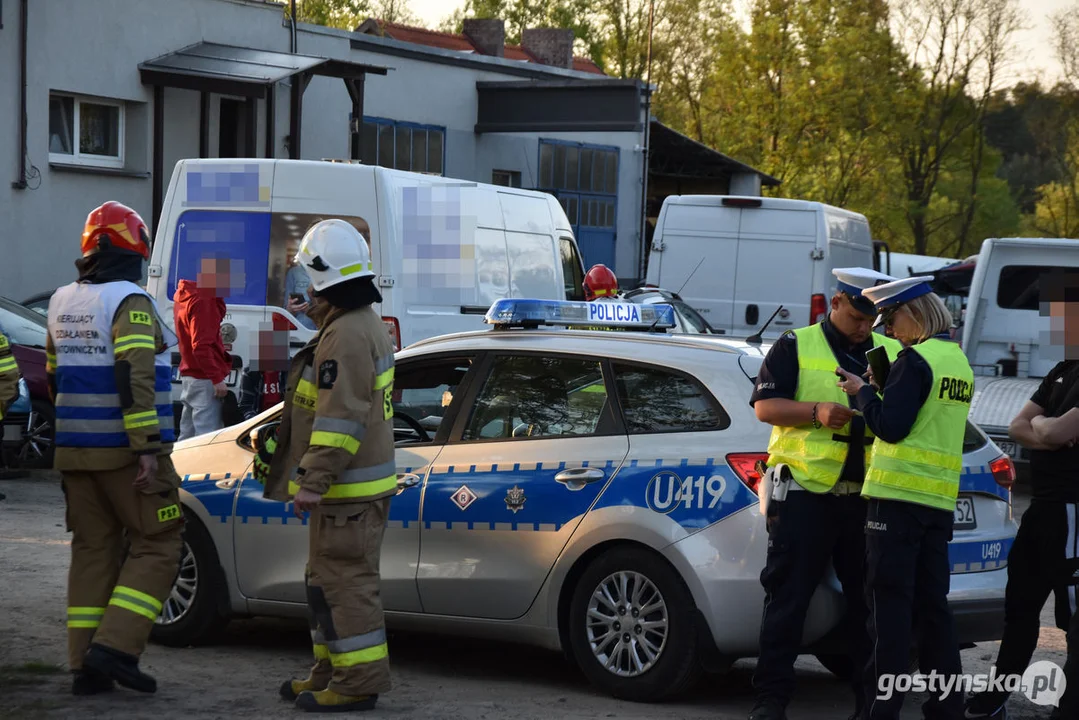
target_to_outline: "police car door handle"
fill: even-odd
[[[410,474],[398,474],[397,479],[397,487],[398,493],[409,488],[414,487],[420,483],[421,479],[418,475],[409,473]]]
[[[554,479],[558,482],[566,485],[568,489],[574,491],[582,489],[588,484],[605,478],[605,472],[597,468],[575,468],[562,471],[557,474]]]

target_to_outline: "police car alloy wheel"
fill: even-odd
[[[229,621],[224,603],[226,598],[225,579],[212,538],[197,518],[187,512],[185,516],[182,551],[172,589],[151,632],[151,638],[160,644],[176,647],[204,644],[215,641]]]
[[[680,577],[666,561],[649,550],[625,546],[613,548],[592,561],[579,578],[574,589],[569,611],[569,644],[574,659],[590,681],[608,693],[623,699],[645,702],[655,701],[681,692],[700,676],[701,669],[697,656],[697,644],[692,597]]]

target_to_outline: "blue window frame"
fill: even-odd
[[[398,121],[382,118],[365,116],[361,131],[361,159],[364,164],[375,165],[403,170],[441,175],[445,175],[445,127]]]

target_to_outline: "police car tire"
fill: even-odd
[[[183,647],[208,644],[220,638],[221,632],[228,623],[229,618],[221,613],[221,599],[226,590],[225,582],[215,547],[209,533],[198,519],[191,512],[185,512],[185,521],[183,537],[194,557],[198,573],[198,580],[194,597],[187,614],[172,624],[166,625],[154,624],[150,637],[157,643],[172,647]]]
[[[703,670],[698,658],[698,646],[695,622],[695,605],[687,587],[674,569],[663,559],[649,550],[621,546],[604,553],[592,561],[581,575],[573,592],[569,610],[569,644],[574,661],[593,684],[616,698],[639,702],[655,702],[681,693],[699,678]],[[588,641],[586,622],[588,605],[592,595],[601,582],[610,575],[621,571],[638,572],[653,583],[661,594],[667,607],[669,622],[666,644],[654,666],[641,675],[629,678],[617,676],[604,668],[595,657]]]

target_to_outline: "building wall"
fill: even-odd
[[[28,158],[37,173],[26,190],[13,189],[18,157],[18,3],[8,0],[0,40],[0,161],[4,182],[0,182],[0,217],[5,217],[4,260],[0,265],[0,294],[18,300],[72,281],[82,225],[89,210],[110,198],[128,204],[150,221],[152,214],[153,89],[141,84],[137,64],[203,41],[284,52],[290,49],[290,31],[283,23],[281,6],[246,0],[39,0],[29,3]],[[617,221],[617,274],[637,276],[642,155],[633,149],[643,142],[639,133],[476,134],[477,81],[520,79],[498,70],[498,64],[510,61],[492,59],[490,70],[456,66],[350,48],[349,33],[300,25],[297,52],[390,67],[387,76],[368,75],[365,90],[365,115],[445,127],[445,175],[489,183],[493,169],[520,171],[524,188],[538,184],[539,137],[619,147],[620,161]],[[92,174],[49,166],[49,91],[67,92],[125,102],[126,125],[124,174]],[[342,80],[315,77],[304,96],[302,156],[308,159],[349,157],[349,97]],[[167,185],[176,161],[199,154],[199,93],[166,88],[163,187]],[[276,87],[275,156],[288,157],[285,139],[289,131],[289,82]],[[210,96],[210,157],[217,156],[220,96]],[[258,156],[265,156],[264,101],[258,101]],[[147,32],[117,32],[119,23]]]

